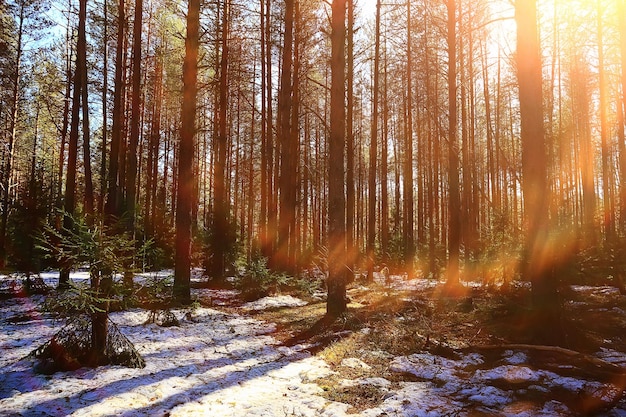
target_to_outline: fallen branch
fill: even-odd
[[[592,365],[596,371],[603,374],[618,375],[622,375],[626,378],[626,369],[620,366],[606,361],[588,354],[557,346],[538,345],[526,344],[504,344],[500,345],[471,346],[459,350],[463,352],[471,351],[498,350],[519,350],[542,353],[550,353],[559,354],[567,357],[572,360],[577,364],[585,364]],[[566,365],[571,366],[572,362]]]

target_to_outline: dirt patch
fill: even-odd
[[[329,363],[336,374],[318,381],[327,399],[350,404],[355,412],[381,405],[387,395],[401,384],[423,380],[409,373],[391,371],[389,365],[392,358],[426,351],[444,357],[457,358],[460,351],[471,351],[473,347],[515,344],[529,344],[533,342],[532,329],[540,319],[530,315],[530,290],[523,285],[503,293],[481,288],[469,288],[461,294],[450,294],[437,288],[424,288],[418,291],[404,291],[373,284],[368,287],[356,285],[348,290],[350,300],[349,311],[334,321],[319,320],[325,314],[325,303],[319,301],[305,306],[254,313],[256,318],[278,324],[275,338],[286,344],[307,343],[309,350]],[[625,352],[626,298],[614,289],[601,287],[589,288],[572,287],[569,291],[562,291],[563,305],[564,346],[591,356],[601,348]],[[578,393],[556,388],[546,393],[524,383],[518,386],[508,381],[494,381],[495,387],[515,393],[515,400],[506,406],[511,409],[527,408],[537,410],[540,404],[547,404],[552,395],[571,410],[586,412],[613,405],[596,400],[596,392]],[[543,353],[528,357],[534,369],[546,368],[551,372],[564,376],[581,376],[594,381],[594,369],[573,369],[567,367],[568,358]],[[497,367],[502,353],[480,351],[484,358],[483,368]],[[360,361],[366,366],[350,367],[345,365],[348,358]],[[390,384],[384,386],[368,383],[377,378]],[[467,369],[468,377],[477,369]],[[477,403],[476,412],[484,409]],[[622,390],[621,384],[616,384],[615,389]]]

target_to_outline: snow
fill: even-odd
[[[0,416],[121,416],[125,417],[154,416],[323,416],[332,417],[359,416],[365,417],[392,416],[490,415],[513,416],[567,416],[575,414],[562,403],[553,399],[530,406],[519,399],[522,393],[530,391],[547,395],[554,389],[578,393],[598,393],[607,401],[619,394],[616,387],[557,374],[529,366],[527,354],[518,350],[506,350],[494,366],[490,366],[482,355],[475,353],[446,358],[426,352],[396,357],[382,350],[359,351],[342,361],[340,366],[367,373],[375,369],[367,362],[385,360],[391,373],[413,375],[412,382],[397,382],[372,374],[353,379],[339,379],[339,387],[369,386],[378,388],[382,394],[376,407],[355,413],[348,404],[330,401],[323,397],[324,390],[316,383],[321,377],[343,376],[318,357],[311,355],[306,344],[288,347],[280,345],[273,337],[276,325],[250,318],[251,311],[306,305],[304,301],[285,295],[269,297],[236,308],[239,314],[221,311],[213,306],[230,305],[237,296],[237,291],[193,290],[194,297],[216,301],[209,307],[173,310],[181,326],[165,328],[145,323],[149,312],[138,309],[112,313],[111,318],[135,346],[146,362],[144,370],[110,366],[44,375],[33,372],[33,360],[25,356],[48,339],[63,326],[38,310],[44,296],[0,300]],[[597,356],[619,364],[626,363],[626,354],[604,349]],[[626,410],[621,406],[610,411],[609,416],[626,416]],[[53,286],[59,275],[51,272],[42,275]],[[82,272],[71,275],[74,281],[86,280],[89,274]],[[430,285],[426,280],[406,281],[416,287]],[[169,273],[165,270],[158,277],[167,277]]]
[[[303,306],[308,303],[304,301],[289,295],[279,295],[277,296],[265,297],[255,301],[244,304],[243,308],[246,310],[255,311],[288,307],[296,307]]]
[[[368,364],[357,358],[346,358],[341,361],[341,366],[357,369],[363,369],[368,370],[372,368],[368,365]]]
[[[345,409],[346,405],[327,406],[327,401],[317,395],[321,389],[311,381],[332,372],[324,362],[296,349],[278,348],[275,340],[268,335],[275,326],[237,315],[228,315],[209,308],[199,308],[193,312],[194,322],[183,321],[180,327],[161,328],[153,324],[143,326],[148,314],[142,310],[112,313],[111,318],[133,343],[146,360],[147,368],[137,369],[109,366],[96,369],[84,369],[71,373],[56,373],[51,377],[34,374],[31,360],[22,359],[32,348],[48,339],[57,330],[49,320],[37,320],[31,323],[5,324],[1,344],[3,350],[0,395],[0,415],[61,415],[84,416],[112,415],[133,416],[166,414],[175,415],[282,415],[284,405],[292,401],[302,404],[298,410],[311,415],[321,415]],[[0,314],[3,323],[12,310],[32,308],[27,299],[17,299],[9,308],[3,307]],[[174,310],[177,317],[183,317],[186,311]]]

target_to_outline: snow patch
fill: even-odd
[[[355,369],[361,369],[368,370],[372,368],[366,363],[356,358],[346,358],[341,361],[341,366],[347,367]]]
[[[256,311],[287,307],[298,307],[303,306],[307,304],[307,302],[289,295],[279,295],[275,296],[265,297],[255,301],[244,304],[243,306],[243,310]]]

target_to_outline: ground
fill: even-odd
[[[626,401],[622,400],[626,380],[622,370],[626,363],[626,344],[623,332],[626,322],[626,298],[611,286],[572,286],[563,291],[567,345],[563,348],[532,345],[528,323],[524,322],[527,291],[521,284],[505,295],[484,289],[477,283],[466,283],[462,296],[452,297],[441,292],[441,284],[422,279],[408,281],[395,275],[390,286],[380,281],[366,286],[355,282],[349,290],[349,312],[333,322],[321,320],[326,309],[322,293],[307,298],[281,294],[244,304],[236,291],[193,289],[200,306],[193,309],[173,309],[180,325],[168,327],[147,323],[149,312],[140,308],[112,313],[111,318],[147,361],[144,369],[110,366],[44,375],[35,372],[35,360],[26,356],[63,326],[39,309],[44,295],[0,300],[0,416],[348,416],[555,416],[595,415],[626,416]],[[54,286],[56,273],[43,274],[44,280]],[[87,279],[79,273],[71,277],[76,280]]]

